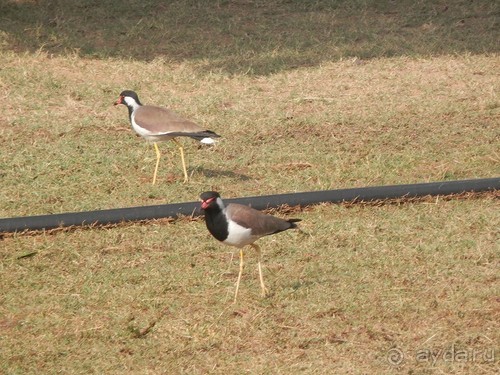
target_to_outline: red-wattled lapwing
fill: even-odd
[[[174,138],[183,136],[195,139],[205,144],[214,144],[213,138],[221,137],[212,131],[203,129],[198,125],[181,117],[172,111],[160,107],[141,104],[137,95],[134,91],[124,90],[120,95],[114,105],[123,104],[128,107],[129,117],[133,130],[138,134],[147,140],[154,142],[157,159],[153,177],[153,183],[155,185],[161,155],[157,143],[159,141],[173,140],[179,147],[182,163],[184,175],[184,182],[188,182],[188,176],[184,157],[183,146]]]
[[[226,244],[240,248],[240,264],[239,273],[236,285],[234,301],[236,302],[238,291],[243,269],[243,247],[249,245],[257,251],[258,257],[258,267],[260,283],[263,297],[267,294],[267,290],[264,284],[261,266],[261,250],[254,242],[262,237],[298,227],[294,224],[302,219],[290,219],[286,220],[270,215],[265,214],[248,206],[232,203],[225,206],[220,196],[220,194],[214,191],[209,191],[201,194],[200,198],[202,202],[201,206],[205,213],[205,217],[206,225],[210,233],[218,240]]]

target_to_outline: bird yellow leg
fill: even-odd
[[[244,260],[244,256],[243,249],[240,249],[240,264],[238,277],[236,285],[234,300],[234,304],[235,302],[236,304],[239,287],[240,282],[243,270]]]
[[[184,175],[184,183],[188,182],[188,176],[185,161],[183,149],[182,144],[174,138],[173,141],[178,145],[180,152],[183,169]]]
[[[251,244],[252,247],[257,251],[258,257],[258,266],[259,276],[261,288],[261,294],[264,298],[268,293],[268,291],[266,287],[265,286],[263,278],[261,263],[262,256],[261,251],[259,246],[255,244]]]
[[[161,156],[161,154],[159,150],[158,146],[156,142],[154,142],[154,146],[157,158],[156,164],[153,177],[153,181],[152,184],[154,185],[156,181],[159,164]]]

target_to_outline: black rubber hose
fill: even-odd
[[[401,198],[410,198],[428,196],[458,194],[466,192],[480,192],[500,190],[500,178],[480,179],[413,184],[403,185],[395,185],[320,191],[261,196],[229,199],[222,197],[226,203],[234,202],[249,205],[259,210],[278,207],[283,205],[296,206],[306,206],[325,202],[338,203],[348,201],[368,201]],[[197,216],[201,215],[199,202],[188,202],[171,204],[103,210],[24,217],[6,218],[0,220],[0,233],[13,232],[19,232],[27,230],[47,230],[62,227],[90,225],[99,225],[116,224],[122,222],[166,218],[175,218],[180,215],[191,216]]]

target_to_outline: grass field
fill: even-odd
[[[500,112],[499,5],[492,1],[313,1],[121,1],[40,1],[4,0],[0,4],[0,217],[18,216],[192,201],[203,191],[214,189],[229,197],[378,185],[500,176]],[[500,370],[499,195],[493,193],[450,199],[438,198],[388,204],[324,205],[276,215],[301,217],[303,233],[287,232],[259,241],[264,253],[264,276],[272,295],[260,299],[255,256],[249,250],[238,303],[230,303],[238,270],[236,255],[210,237],[202,220],[184,219],[30,235],[14,234],[0,238],[0,374],[46,373],[206,373],[497,374]],[[167,106],[223,136],[215,148],[202,148],[185,139],[191,182],[183,184],[179,157],[173,144],[161,144],[163,155],[157,186],[150,185],[156,157],[152,147],[132,133],[125,108],[111,106],[123,89],[135,89],[144,103]]]

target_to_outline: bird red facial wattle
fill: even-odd
[[[114,102],[114,105],[118,105],[123,103],[123,96],[120,96],[116,102]]]

